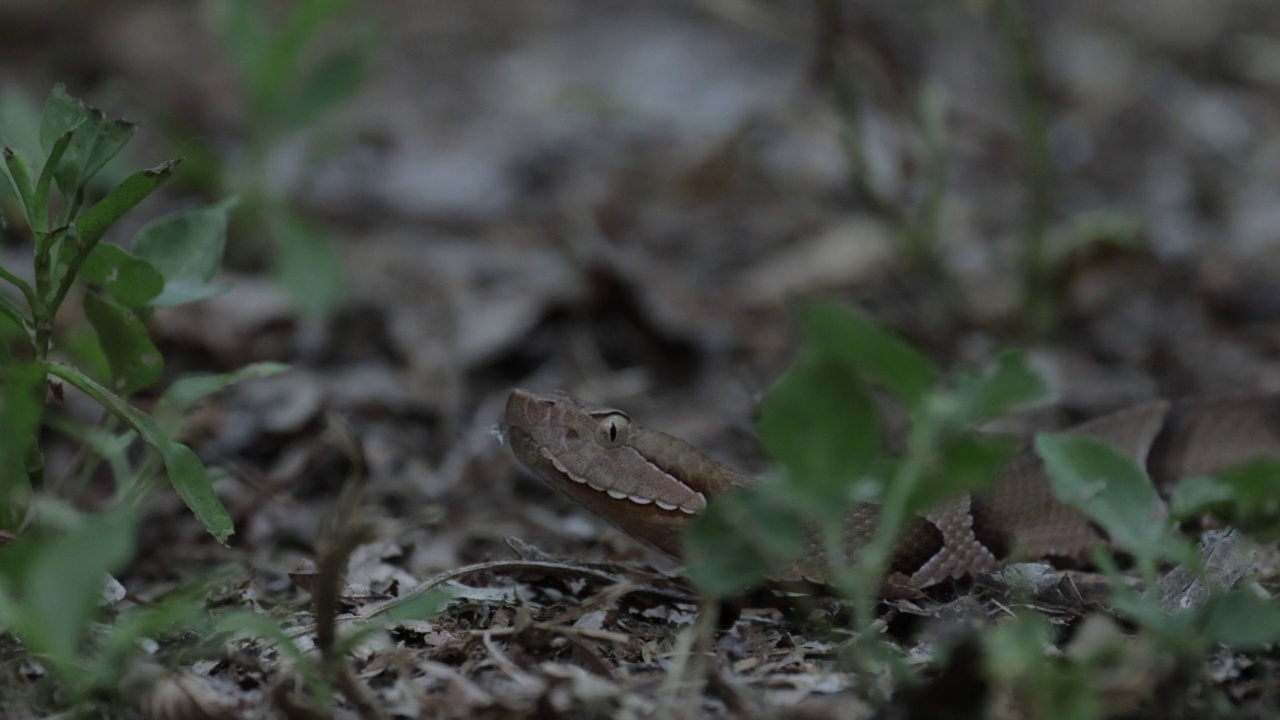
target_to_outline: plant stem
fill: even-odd
[[[92,247],[82,247],[69,264],[57,290],[48,305],[49,319],[52,326],[52,316],[56,314],[75,279],[81,266],[91,251]]]
[[[997,0],[996,11],[998,24],[1012,55],[1022,129],[1023,174],[1027,189],[1027,200],[1024,215],[1024,315],[1034,334],[1042,334],[1049,329],[1055,314],[1052,297],[1049,292],[1050,269],[1047,265],[1045,244],[1052,210],[1053,166],[1048,137],[1047,102],[1043,76],[1039,64],[1032,32],[1021,0]]]
[[[862,549],[854,573],[857,579],[851,584],[857,596],[852,598],[854,622],[860,632],[865,632],[872,620],[875,598],[884,575],[884,568],[901,529],[907,518],[908,503],[922,479],[935,453],[946,422],[947,411],[941,407],[926,403],[913,422],[906,452],[901,463],[886,487],[882,502],[879,522],[872,542]]]
[[[37,432],[37,441],[33,441],[27,452],[26,465],[28,480],[33,492],[40,492],[44,487],[44,467],[42,450],[40,450]]]
[[[44,233],[38,233],[36,242],[37,247],[34,265],[35,282],[34,301],[31,306],[32,319],[35,331],[35,356],[38,361],[44,361],[47,357],[47,353],[51,332],[51,324],[48,320],[44,300],[48,291],[50,268],[48,257],[47,245],[43,241]]]

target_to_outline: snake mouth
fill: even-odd
[[[605,495],[614,501],[625,502],[659,511],[692,516],[700,513],[706,506],[706,502],[701,493],[696,493],[696,501],[687,505],[679,505],[654,497],[647,497],[626,492],[613,487],[607,487],[575,473],[567,467],[549,451],[544,448],[539,451],[539,455],[548,462],[556,477],[571,485],[575,484]]]

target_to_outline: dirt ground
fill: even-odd
[[[1280,390],[1280,4],[1267,0],[1094,0],[1023,3],[1037,92],[1026,92],[1014,32],[1001,24],[1000,1],[574,0],[383,1],[357,13],[376,26],[376,55],[366,83],[348,103],[272,146],[265,172],[298,211],[324,229],[342,261],[343,299],[331,313],[300,313],[269,271],[270,239],[262,228],[233,222],[226,265],[233,292],[154,316],[151,327],[171,378],[277,359],[294,371],[234,386],[189,417],[184,439],[226,475],[215,486],[237,522],[229,548],[217,545],[175,497],[161,493],[150,503],[136,563],[117,579],[143,599],[220,570],[234,577],[217,603],[259,609],[301,627],[308,622],[307,578],[343,487],[357,484],[376,534],[352,554],[341,609],[350,613],[461,567],[506,560],[449,578],[458,599],[435,619],[406,622],[352,654],[354,672],[386,717],[909,716],[919,704],[874,705],[876,682],[836,663],[840,637],[812,636],[771,611],[749,611],[713,652],[714,682],[689,680],[677,644],[697,613],[696,596],[664,573],[676,567],[523,473],[493,432],[509,388],[558,388],[617,407],[753,472],[768,466],[751,433],[754,404],[788,363],[798,342],[798,301],[837,297],[894,328],[946,368],[979,368],[1005,347],[1022,347],[1053,388],[1054,406],[1014,420],[1020,428],[1055,427],[1149,397]],[[6,103],[39,105],[55,82],[110,114],[142,122],[128,162],[142,168],[176,155],[230,157],[245,152],[246,98],[217,26],[216,2],[9,0],[0,3],[0,90]],[[208,702],[206,717],[284,717],[271,693],[290,671],[268,647],[247,641],[186,667]],[[221,197],[194,175],[172,182],[133,222]],[[1027,236],[1043,231],[1051,260],[1034,280],[1051,308],[1042,316],[1026,306]],[[1263,717],[1277,708],[1266,674],[1237,700],[1239,712]],[[1046,119],[1046,165],[1025,148],[1028,103]],[[22,659],[0,641],[1,686],[15,682]],[[50,441],[48,464],[68,463],[75,448]],[[9,240],[0,250],[7,266],[29,251]],[[72,397],[62,412],[93,419]],[[339,701],[336,717],[360,714]]]

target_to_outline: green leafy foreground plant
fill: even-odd
[[[281,365],[263,363],[225,374],[188,376],[175,381],[155,402],[152,416],[136,408],[125,398],[159,381],[164,361],[145,331],[145,320],[154,308],[205,299],[229,289],[212,281],[220,267],[230,202],[178,212],[145,225],[132,239],[132,252],[102,241],[113,224],[169,177],[177,160],[131,175],[94,202],[85,187],[135,132],[132,123],[107,120],[101,112],[73,99],[59,85],[52,92],[41,116],[39,172],[12,148],[3,148],[5,175],[20,212],[10,223],[28,231],[33,249],[29,280],[14,268],[0,267],[0,274],[26,305],[0,293],[0,396],[0,529],[22,529],[0,540],[0,629],[13,633],[58,679],[57,693],[32,702],[83,713],[101,693],[117,691],[141,639],[181,628],[205,627],[196,637],[210,639],[214,628],[201,611],[197,592],[178,592],[147,606],[128,609],[100,625],[104,582],[134,558],[137,519],[134,506],[162,467],[179,494],[214,537],[223,542],[233,532],[229,515],[213,492],[206,470],[191,449],[169,437],[195,403],[237,381],[282,371]],[[41,425],[64,432],[93,452],[80,470],[87,479],[98,461],[108,462],[119,485],[115,504],[88,516],[72,510],[47,484],[38,438]],[[54,321],[77,282],[81,283],[84,315],[94,329],[105,367],[79,366],[55,359],[60,354],[76,357],[76,346],[61,343]],[[92,429],[45,413],[47,398],[60,399],[65,382],[99,403],[112,421]],[[31,710],[10,705],[19,693],[0,688],[0,715]],[[133,466],[125,449],[139,438],[152,449]]]
[[[900,338],[839,306],[821,303],[804,314],[805,343],[795,364],[763,399],[757,424],[762,443],[779,464],[774,481],[714,500],[686,537],[690,576],[706,593],[723,598],[756,583],[802,553],[817,532],[826,544],[831,585],[849,601],[858,638],[852,657],[863,668],[887,661],[910,682],[913,676],[892,648],[871,632],[879,581],[900,532],[911,517],[964,491],[979,491],[989,483],[1015,447],[1007,440],[973,431],[974,425],[1044,396],[1044,386],[1016,354],[1005,354],[986,374],[963,374],[945,386],[934,364]],[[1034,441],[1057,497],[1096,521],[1120,551],[1130,555],[1148,587],[1154,587],[1160,567],[1175,563],[1197,571],[1200,561],[1187,539],[1175,533],[1177,523],[1210,512],[1262,538],[1274,538],[1280,524],[1280,463],[1257,463],[1211,478],[1190,479],[1177,487],[1168,517],[1145,472],[1112,446],[1089,437],[1043,434]],[[1094,562],[1113,577],[1115,611],[1138,626],[1140,638],[1158,650],[1169,668],[1193,666],[1216,648],[1255,649],[1280,640],[1280,608],[1246,591],[1216,589],[1203,605],[1175,613],[1161,611],[1158,598],[1127,589],[1109,555],[1099,552]],[[993,686],[1014,692],[1040,718],[1089,718],[1101,713],[1098,684],[1111,655],[1083,651],[1054,659],[1044,653],[1053,640],[1049,624],[1032,612],[1019,612],[1013,622],[986,629],[981,635],[985,677]],[[855,501],[881,504],[880,527],[856,558],[843,557],[841,518]],[[886,453],[869,389],[877,386],[906,409],[911,425],[900,455]]]
[[[139,640],[201,623],[200,605],[191,593],[179,593],[147,607],[139,607],[117,616],[110,624],[94,624],[101,613],[104,583],[111,573],[123,568],[134,555],[135,519],[130,508],[121,506],[80,520],[67,517],[67,526],[48,526],[25,535],[0,554],[0,627],[12,631],[60,680],[61,697],[45,699],[47,711],[63,705],[83,711],[94,694],[115,689],[128,670],[127,659],[137,653]],[[30,713],[42,702],[35,697],[26,698],[27,708],[9,704],[19,702],[19,688],[0,688],[0,713],[7,717],[10,710],[19,715]],[[91,650],[85,647],[91,628],[96,628]]]
[[[960,375],[951,388],[939,388],[939,374],[930,361],[900,338],[833,304],[811,307],[804,317],[806,340],[796,363],[762,401],[758,425],[762,444],[779,463],[777,482],[766,483],[713,504],[689,534],[690,575],[704,590],[721,596],[760,581],[773,569],[800,554],[815,524],[826,546],[832,585],[853,602],[856,626],[868,626],[881,574],[900,531],[914,514],[960,492],[981,487],[1015,449],[1008,439],[976,434],[970,428],[1012,407],[1041,397],[1044,386],[1015,353],[1003,356],[995,369],[984,375]],[[885,454],[870,388],[878,385],[907,408],[912,422],[904,453],[896,458]],[[851,502],[880,502],[880,529],[857,559],[843,557],[843,517]],[[724,536],[734,538],[725,552]]]
[[[210,282],[220,267],[229,203],[176,213],[145,226],[134,238],[132,253],[102,240],[111,227],[171,175],[177,159],[130,175],[100,199],[89,203],[85,185],[131,138],[136,125],[120,120],[107,120],[100,111],[73,99],[59,86],[52,91],[41,116],[40,143],[44,153],[38,172],[12,148],[3,148],[4,172],[19,206],[33,249],[32,282],[13,269],[0,266],[0,278],[17,290],[26,307],[0,293],[0,314],[19,329],[13,343],[0,345],[0,428],[0,529],[14,529],[23,521],[31,493],[45,488],[44,466],[37,438],[47,395],[60,396],[60,380],[88,395],[156,451],[174,488],[212,535],[223,542],[233,531],[231,519],[213,491],[205,468],[190,448],[169,438],[155,420],[126,402],[126,396],[155,384],[164,370],[163,359],[147,334],[144,323],[153,308],[205,299],[229,288]],[[93,329],[109,370],[101,381],[86,370],[55,359],[55,319],[77,280],[84,285],[83,310]]]

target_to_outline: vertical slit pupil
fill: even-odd
[[[616,441],[617,435],[617,429],[615,423],[611,422],[609,428],[609,433],[610,441]]]

